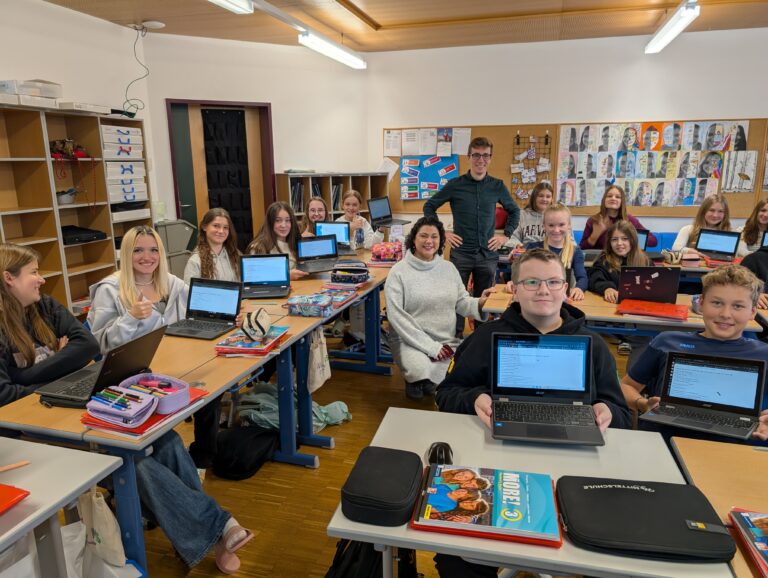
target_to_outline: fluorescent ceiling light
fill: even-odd
[[[367,69],[367,62],[353,52],[340,45],[309,32],[304,32],[298,35],[298,42],[305,46],[352,68],[357,69]]]
[[[253,1],[251,0],[207,0],[210,2],[237,14],[251,14],[254,12]]]
[[[662,50],[694,21],[700,15],[700,7],[697,3],[697,0],[683,0],[672,15],[668,17],[656,32],[654,36],[645,48],[645,54],[651,54],[657,53]]]

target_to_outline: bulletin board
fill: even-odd
[[[511,164],[520,162],[515,157],[521,149],[520,141],[526,142],[528,136],[536,136],[540,142],[544,134],[549,136],[551,152],[551,167],[548,173],[537,174],[537,181],[543,179],[549,180],[555,189],[557,182],[559,140],[562,128],[572,125],[482,125],[478,126],[454,125],[448,124],[435,126],[463,126],[471,129],[471,137],[484,136],[494,144],[493,158],[488,171],[489,175],[502,179],[518,204],[523,207],[527,201],[515,195],[517,185],[512,183],[514,176],[510,171]],[[757,200],[768,196],[768,119],[729,119],[734,121],[746,120],[750,123],[747,139],[747,151],[757,151],[755,178],[750,192],[724,193],[728,201],[731,217],[747,218]],[[630,211],[637,216],[648,216],[693,218],[698,210],[698,206],[633,206]],[[424,200],[401,200],[400,185],[400,172],[390,181],[388,190],[392,211],[396,213],[420,213],[423,208]],[[597,206],[574,206],[570,208],[574,215],[591,215],[596,212]],[[459,154],[459,174],[464,174],[471,168],[467,154]],[[714,119],[708,120],[682,119],[687,122],[709,122],[728,119]],[[450,207],[445,205],[439,209],[438,213],[450,213]],[[681,119],[653,121],[661,124],[673,123]],[[399,167],[400,157],[390,157]],[[602,123],[577,123],[581,125]],[[722,188],[722,179],[718,186]]]

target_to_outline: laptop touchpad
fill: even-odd
[[[526,430],[528,436],[539,438],[568,439],[567,431],[565,427],[560,426],[529,424]]]

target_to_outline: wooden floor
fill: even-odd
[[[335,371],[331,380],[313,396],[320,405],[341,399],[349,406],[353,419],[345,424],[327,428],[324,433],[335,438],[336,449],[328,450],[306,447],[301,451],[320,455],[320,469],[311,469],[270,462],[249,480],[236,482],[219,479],[209,471],[204,484],[204,489],[237,518],[242,525],[254,530],[255,538],[239,552],[243,564],[237,576],[267,578],[323,578],[334,556],[336,540],[326,537],[326,526],[339,502],[340,490],[360,450],[370,442],[381,420],[389,407],[402,407],[435,410],[433,397],[417,403],[405,398],[403,382],[396,366],[391,377]],[[150,577],[155,578],[187,577],[197,578],[219,575],[212,553],[191,571],[176,557],[172,547],[159,528],[145,533]],[[437,578],[431,553],[419,552],[418,569],[427,578]],[[188,444],[192,438],[191,424],[182,424],[177,429]],[[626,358],[618,357],[620,375],[624,374]],[[431,442],[429,432],[425,432],[426,443]],[[610,346],[615,355],[615,346]]]

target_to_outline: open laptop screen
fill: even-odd
[[[545,392],[569,394],[577,398],[588,392],[590,337],[586,336],[510,334],[494,334],[494,365],[492,390],[495,395],[535,395]]]
[[[765,231],[763,234],[761,245],[763,247],[767,246],[768,244],[768,231]]]
[[[229,283],[225,286],[220,282],[215,282],[194,278],[191,283],[187,315],[191,317],[201,316],[222,318],[227,317],[235,318],[240,309],[240,283]]]
[[[275,255],[257,256],[243,255],[241,259],[242,282],[246,285],[287,285],[289,282],[289,263],[287,255]]]
[[[679,353],[670,353],[666,369],[664,399],[668,402],[678,401],[701,406],[732,411],[747,410],[751,413],[759,408],[765,371],[765,365],[763,361],[713,357]]]
[[[323,257],[331,257],[337,255],[335,236],[330,235],[321,237],[299,239],[298,244],[298,259],[309,259]]]
[[[648,230],[641,229],[637,229],[638,245],[639,248],[644,251],[646,250],[649,232]]]
[[[381,219],[387,219],[391,217],[391,211],[388,197],[381,197],[379,198],[373,198],[368,200],[368,206],[370,213],[371,220],[373,221]]]
[[[723,253],[721,254],[735,255],[737,248],[740,235],[738,232],[721,231],[702,229],[697,240],[696,249],[704,252]]]
[[[337,243],[350,244],[349,223],[336,223],[318,222],[315,224],[317,236],[335,235]]]

